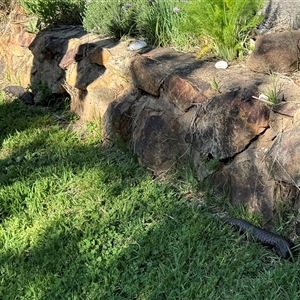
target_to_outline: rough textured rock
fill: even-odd
[[[290,129],[279,134],[276,138],[274,143],[270,149],[267,158],[270,173],[276,181],[281,182],[288,183],[297,187],[300,187],[300,155],[299,151],[300,147],[300,141],[299,136],[300,124],[298,123]]]
[[[195,82],[181,77],[173,74],[165,78],[163,85],[163,92],[165,95],[165,97],[179,109],[185,113],[191,106],[197,105],[202,103],[213,95],[214,93],[211,88],[210,84],[200,79]]]
[[[255,48],[253,52],[249,57],[247,61],[247,65],[250,70],[257,72],[267,73],[274,72],[292,72],[298,70],[299,52],[300,42],[300,31],[286,31],[284,32],[267,34],[259,37],[258,38],[255,44]]]
[[[134,82],[137,87],[146,92],[154,96],[160,96],[160,89],[168,75],[172,74],[173,75],[180,74],[183,76],[190,73],[194,70],[201,67],[203,64],[201,60],[195,61],[194,57],[190,55],[182,55],[170,49],[156,49],[146,56],[141,55],[134,60],[131,65],[131,75]]]
[[[18,98],[24,102],[26,104],[30,105],[34,105],[34,95],[26,89],[20,86],[9,86],[5,88],[3,90],[11,99]]]
[[[267,0],[265,5],[261,12],[265,17],[265,18],[259,28],[266,29],[286,29],[290,28],[295,29],[300,28],[299,16],[300,14],[300,2],[297,0]]]
[[[274,133],[272,129],[267,129],[265,133],[261,135],[253,142],[249,146],[246,150],[236,155],[234,159],[228,163],[227,163],[213,175],[213,181],[216,187],[223,192],[228,194],[232,200],[233,204],[243,203],[250,211],[261,211],[266,219],[272,218],[275,207],[275,203],[277,196],[275,192],[276,188],[276,182],[269,174],[265,158],[269,150],[273,143]],[[230,184],[223,184],[227,182]]]
[[[269,75],[252,72],[241,64],[229,65],[227,70],[217,70],[214,66],[215,62],[196,61],[191,54],[182,54],[170,49],[143,50],[143,52],[129,51],[128,46],[132,41],[119,42],[112,39],[101,39],[97,36],[85,33],[81,27],[74,26],[53,28],[39,33],[35,38],[19,27],[14,26],[0,37],[0,72],[2,76],[9,74],[11,82],[22,86],[22,92],[28,85],[45,84],[52,93],[63,93],[68,92],[71,98],[71,109],[87,121],[102,117],[103,131],[103,141],[109,144],[116,143],[122,147],[129,147],[137,156],[140,163],[157,174],[167,171],[181,159],[188,158],[196,169],[200,180],[209,179],[214,185],[216,191],[230,191],[231,201],[235,204],[245,204],[250,210],[262,212],[266,218],[271,218],[276,210],[276,200],[281,197],[300,203],[298,187],[300,181],[297,152],[300,142],[298,135],[300,121],[300,87],[290,78],[276,77],[278,104],[271,107],[254,98],[275,88]],[[277,35],[263,36],[247,65],[258,71],[268,72],[276,67],[293,69],[297,58],[298,32],[289,32],[283,35],[282,43],[286,43],[289,36],[293,42],[281,50],[278,43]],[[213,82],[217,83],[218,88],[214,87]]]
[[[211,98],[201,107],[193,125],[193,132],[186,137],[203,157],[207,157],[212,156],[213,158],[224,159],[230,158],[244,150],[256,136],[262,133],[269,125],[269,108],[260,102],[253,100],[252,97],[256,92],[256,87],[253,87],[253,90],[242,90],[225,93]]]
[[[133,135],[134,139],[134,151],[138,156],[139,162],[157,174],[159,174],[168,170],[175,164],[178,152],[180,151],[178,146],[179,144],[178,135],[180,128],[180,124],[177,119],[169,115],[154,111],[151,109],[144,109],[141,113],[139,118],[140,122],[138,123]]]
[[[140,98],[140,91],[137,89],[132,89],[126,94],[117,99],[109,104],[109,105],[103,116],[102,122],[103,126],[103,140],[105,144],[117,143],[120,147],[129,147],[132,140],[133,126],[134,122],[133,115],[133,105],[136,100]]]

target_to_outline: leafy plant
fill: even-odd
[[[277,105],[279,102],[279,97],[282,93],[283,88],[283,84],[278,82],[280,81],[279,80],[274,73],[270,73],[271,81],[269,85],[266,89],[265,93],[260,94],[259,97],[252,96],[252,98],[253,98],[267,104],[271,106]]]
[[[52,108],[54,110],[68,110],[70,106],[70,98],[68,94],[67,93],[61,94],[53,94],[51,90],[46,82],[39,81],[35,81],[35,82],[28,86],[27,90],[31,91],[35,96],[34,98],[35,104],[44,106],[48,106]]]
[[[69,25],[82,23],[82,14],[84,10],[86,1],[84,0],[21,0],[20,4],[25,10],[29,14],[34,15],[38,17],[37,27],[40,29],[46,26],[53,25],[59,25],[64,24]]]
[[[219,158],[215,157],[217,158],[212,158],[207,160],[205,163],[205,165],[208,171],[213,172],[219,170],[222,165],[222,164],[219,159]]]
[[[39,23],[38,19],[32,19],[34,20],[30,20],[27,27],[27,31],[30,33],[37,33],[39,31],[38,28],[38,21]]]
[[[205,0],[192,0],[184,4],[184,7],[188,16],[185,20],[186,21],[183,25],[183,29],[189,32],[200,35],[213,44],[215,54],[219,57],[224,59],[231,60],[237,57],[241,57],[247,48],[245,43],[251,30],[257,26],[262,20],[263,16],[257,14],[258,10],[262,8],[264,0],[213,0],[209,1]],[[205,47],[204,43],[201,47]]]

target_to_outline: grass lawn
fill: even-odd
[[[115,148],[105,148],[100,144],[99,125],[90,123],[84,128],[69,130],[74,122],[74,116],[68,113],[56,112],[36,107],[29,107],[16,100],[9,103],[0,100],[0,299],[47,299],[154,299],[300,299],[300,274],[299,261],[288,261],[280,259],[276,254],[255,243],[246,240],[227,226],[215,215],[211,213],[211,207],[186,198],[187,187],[180,183],[161,183],[138,165],[134,157]]]

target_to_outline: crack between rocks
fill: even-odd
[[[258,134],[249,141],[249,142],[241,151],[237,152],[233,155],[229,157],[224,158],[219,160],[224,166],[227,165],[229,165],[235,158],[237,156],[247,150],[252,144],[254,142],[267,131],[270,127],[271,126],[267,126],[262,132]]]

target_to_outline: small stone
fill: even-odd
[[[269,101],[269,97],[266,95],[262,93],[263,94],[260,94],[258,98],[261,100],[268,101]]]
[[[139,42],[135,42],[131,44],[128,48],[129,50],[133,51],[141,49],[147,46],[147,43],[144,41],[137,41]]]
[[[228,67],[228,63],[225,61],[218,61],[215,65],[216,68],[219,69],[227,69]]]

